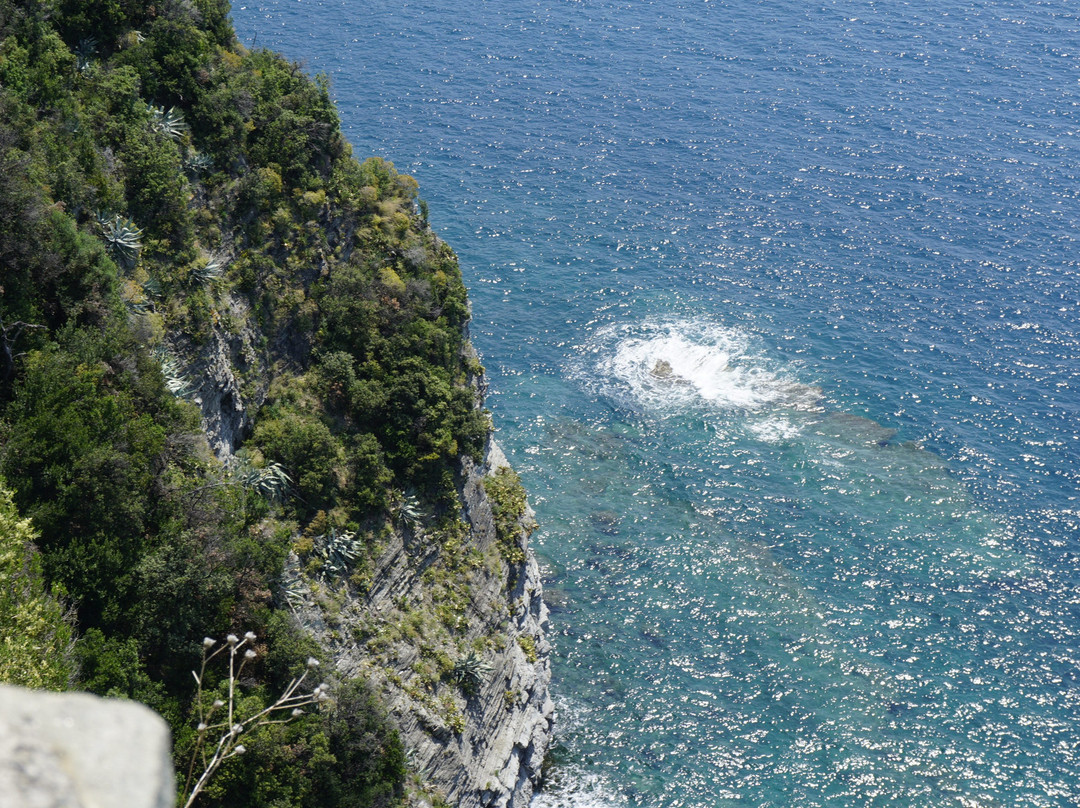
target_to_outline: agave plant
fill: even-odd
[[[289,607],[295,610],[306,603],[306,597],[304,587],[302,583],[299,579],[293,578],[283,584],[282,589]]]
[[[213,161],[209,156],[203,153],[192,150],[184,159],[184,165],[186,169],[195,173],[200,174],[210,170],[213,166]]]
[[[179,362],[166,351],[164,347],[160,347],[153,352],[161,367],[167,390],[176,397],[183,398],[191,395],[195,392],[189,381],[181,372]]]
[[[397,510],[397,514],[398,518],[404,520],[414,529],[419,526],[424,516],[424,514],[420,507],[418,499],[414,496],[410,495],[405,495]]]
[[[91,63],[92,58],[96,54],[98,46],[98,41],[91,35],[80,40],[77,45],[74,52],[77,59],[77,67],[80,72],[87,70]]]
[[[150,106],[151,118],[151,129],[166,136],[171,140],[179,140],[187,132],[188,127],[181,112],[174,107],[165,110],[161,107]]]
[[[235,483],[255,491],[272,501],[280,501],[288,491],[292,481],[284,467],[274,461],[261,468],[256,468],[246,461],[239,461],[234,463],[230,469],[230,476]]]
[[[155,279],[151,277],[142,283],[141,288],[145,296],[149,299],[155,299],[160,297],[162,293],[162,289],[159,282]]]
[[[482,685],[484,680],[491,672],[491,666],[484,662],[479,653],[471,649],[467,654],[456,661],[450,675],[454,682],[468,692],[474,692]]]
[[[160,298],[162,291],[159,283],[154,278],[149,278],[137,287],[133,284],[130,288],[137,288],[142,295],[142,299],[130,299],[126,301],[129,309],[133,312],[140,314],[146,313],[152,309],[156,299]]]
[[[208,258],[205,264],[196,266],[191,272],[191,277],[198,283],[205,285],[221,278],[228,265],[228,260],[223,254],[215,253]]]
[[[361,549],[361,541],[355,537],[355,533],[350,531],[339,533],[332,528],[328,533],[318,536],[313,540],[315,552],[322,560],[320,575],[324,581],[343,576],[347,573],[350,565],[355,560]]]
[[[110,216],[99,214],[98,221],[107,249],[112,257],[120,263],[126,266],[133,266],[137,260],[141,247],[142,230],[136,226],[132,220],[118,215]]]

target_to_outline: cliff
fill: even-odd
[[[184,771],[199,742],[192,716],[231,685],[222,671],[210,668],[200,692],[191,685],[205,638],[250,632],[258,636],[242,678],[243,710],[264,710],[313,655],[332,673],[333,704],[245,735],[246,754],[225,765],[199,800],[205,805],[385,806],[411,799],[465,805],[524,806],[536,784],[552,726],[544,607],[536,563],[527,549],[532,520],[520,485],[491,440],[491,420],[482,407],[483,370],[467,339],[468,301],[455,254],[429,227],[416,182],[379,157],[358,162],[342,137],[326,84],[273,53],[246,50],[235,41],[224,0],[171,0],[157,4],[0,0],[0,422],[0,480],[35,540],[8,537],[53,599],[75,610],[72,623],[51,607],[45,634],[79,637],[62,670],[78,670],[77,688],[144,701],[167,718],[175,737],[175,764]]]
[[[434,798],[462,808],[525,808],[540,783],[544,759],[552,738],[554,705],[550,697],[550,646],[545,637],[548,619],[539,568],[527,540],[535,525],[531,508],[513,515],[512,548],[501,547],[491,500],[485,481],[511,469],[489,429],[481,463],[462,455],[456,492],[464,530],[443,536],[423,513],[399,519],[384,532],[365,581],[359,586],[328,585],[324,577],[306,571],[297,550],[289,552],[277,597],[307,634],[315,638],[340,677],[371,682],[379,688],[421,784],[412,801]],[[271,353],[261,354],[253,346],[274,342],[253,329],[231,334],[216,330],[208,344],[183,356],[184,374],[199,384],[192,398],[200,407],[206,440],[225,464],[231,462],[265,401],[274,363]],[[474,686],[454,680],[454,661],[464,659],[476,652],[480,675]],[[244,395],[238,377],[253,365],[261,382]],[[481,408],[486,383],[482,375],[472,380],[476,408]],[[243,310],[243,299],[231,300],[232,310]],[[468,343],[463,349],[476,360]]]
[[[347,596],[335,602],[306,587],[293,606],[302,624],[327,648],[340,674],[377,681],[385,694],[417,771],[448,803],[468,808],[483,806],[526,807],[540,780],[541,768],[551,737],[554,706],[547,692],[550,680],[549,647],[544,635],[547,619],[538,567],[530,552],[525,562],[509,565],[500,558],[489,501],[482,481],[505,462],[495,442],[490,442],[486,463],[479,467],[467,461],[462,497],[470,530],[463,547],[479,556],[466,570],[442,548],[424,544],[423,528],[396,533],[379,556],[370,590],[362,596]],[[440,596],[430,582],[440,574],[461,574],[469,600],[463,613],[464,630],[454,644],[434,621],[423,616],[438,613]],[[474,689],[439,683],[438,669],[440,656],[451,668],[448,655],[465,649],[480,650],[481,676]],[[288,574],[297,576],[296,559],[292,557]],[[525,530],[519,537],[524,550]]]

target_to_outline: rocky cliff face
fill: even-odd
[[[169,351],[182,356],[185,369],[184,380],[192,391],[191,398],[201,409],[203,430],[211,449],[219,460],[227,462],[251,428],[256,414],[265,401],[271,376],[271,351],[265,347],[260,348],[260,335],[253,326],[249,302],[243,295],[229,294],[223,303],[231,322],[244,324],[230,331],[219,322],[210,327],[208,341],[199,347],[188,340],[174,337],[169,340]],[[290,352],[277,345],[278,353],[288,357]]]
[[[415,798],[437,797],[462,808],[525,808],[540,781],[541,767],[551,739],[554,709],[549,693],[550,669],[547,619],[538,564],[528,546],[529,510],[519,524],[515,543],[520,553],[509,554],[500,545],[484,478],[509,465],[496,443],[489,437],[482,465],[462,457],[459,493],[462,531],[449,537],[434,530],[423,517],[399,521],[384,536],[369,577],[360,585],[329,584],[301,573],[300,559],[293,553],[285,571],[282,594],[298,621],[326,650],[340,677],[362,677],[380,688],[424,789]],[[243,439],[266,395],[271,363],[269,351],[257,352],[258,334],[230,334],[215,328],[213,339],[196,351],[188,351],[185,363],[200,407],[209,444],[220,460],[227,460]],[[455,682],[455,674],[470,655],[478,662],[476,677]],[[482,378],[476,385],[478,406],[485,390]]]
[[[330,653],[340,674],[346,677],[362,676],[381,685],[417,773],[451,804],[467,807],[524,808],[540,782],[541,766],[551,740],[554,706],[549,694],[550,672],[549,645],[545,637],[548,613],[543,601],[539,570],[522,529],[519,540],[527,560],[511,565],[499,556],[490,503],[482,479],[507,463],[497,445],[491,440],[482,467],[464,459],[463,510],[469,528],[464,550],[482,560],[461,573],[469,598],[461,615],[463,630],[450,642],[418,614],[440,613],[439,592],[431,571],[448,567],[447,548],[424,546],[422,530],[395,532],[381,554],[367,594],[336,600],[309,588],[293,603],[296,615]],[[431,674],[445,654],[466,655],[466,649],[481,650],[481,680],[474,689],[456,688],[437,681]],[[294,558],[289,573],[299,582]]]

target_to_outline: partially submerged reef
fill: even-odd
[[[0,536],[0,549],[19,561],[0,573],[0,606],[15,597],[45,602],[37,628],[51,643],[0,648],[0,679],[136,699],[159,711],[172,726],[181,785],[197,741],[192,670],[198,666],[203,638],[252,631],[256,655],[243,676],[244,709],[261,710],[313,656],[330,675],[333,700],[322,709],[252,731],[244,756],[228,762],[198,799],[206,806],[526,805],[539,780],[552,722],[546,619],[538,570],[527,544],[533,521],[519,481],[492,440],[482,368],[467,339],[468,302],[455,255],[430,228],[416,182],[379,157],[357,162],[344,141],[326,84],[272,52],[246,50],[235,41],[224,0],[169,0],[159,3],[0,0],[0,285],[0,473],[13,529]],[[32,647],[50,647],[49,674],[28,683],[25,671],[42,671]],[[211,699],[230,683],[211,669],[200,697]]]

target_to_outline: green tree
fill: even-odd
[[[396,805],[402,795],[406,769],[406,760],[403,746],[372,688],[363,680],[354,680],[340,689],[325,717],[325,730],[329,740],[329,750],[337,764],[315,774],[321,780],[319,793],[336,798],[336,805],[379,808]]]
[[[0,431],[0,467],[17,488],[22,505],[41,530],[46,572],[50,581],[62,583],[79,604],[81,620],[95,626],[104,618],[116,619],[153,521],[155,482],[159,475],[166,433],[112,366],[102,362],[81,362],[77,355],[53,350],[31,352],[24,361],[22,382],[7,412],[7,427]]]
[[[325,508],[334,493],[343,484],[346,471],[346,456],[343,447],[327,426],[315,417],[286,410],[260,420],[253,435],[253,442],[270,458],[281,463],[287,470],[293,479],[300,497],[311,512]]]
[[[74,633],[60,600],[49,591],[43,579],[40,557],[34,545],[38,537],[29,519],[19,518],[10,489],[0,480],[0,681],[35,688],[61,690],[69,686],[74,677],[72,646]]]

